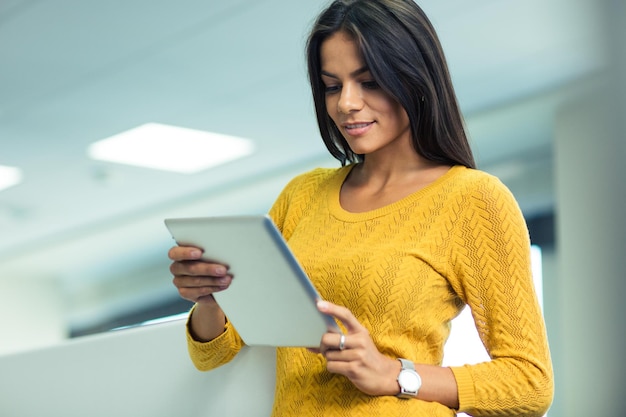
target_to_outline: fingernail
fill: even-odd
[[[328,307],[328,303],[322,300],[319,300],[317,303],[318,308],[321,310],[326,310]]]
[[[203,253],[199,250],[193,250],[192,252],[191,250],[190,256],[194,258],[200,258],[202,254]]]
[[[222,275],[226,274],[226,269],[223,267],[216,267],[215,271],[216,275]]]

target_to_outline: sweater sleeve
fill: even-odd
[[[191,333],[188,319],[186,327],[187,345],[189,354],[193,364],[199,371],[208,371],[224,365],[232,360],[244,345],[243,341],[235,329],[229,321],[225,324],[225,331],[218,337],[208,342],[201,342],[194,339]],[[195,304],[189,315],[189,319],[195,308]]]
[[[460,411],[476,416],[543,416],[553,400],[553,379],[551,361],[544,322],[535,292],[532,278],[528,230],[520,209],[510,191],[494,177],[488,176],[469,191],[460,204],[462,213],[455,226],[455,234],[451,257],[453,274],[451,285],[470,307],[479,335],[491,358],[490,362],[451,368],[458,384]]]

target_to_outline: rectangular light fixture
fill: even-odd
[[[13,167],[0,165],[0,190],[4,190],[21,182],[22,178],[22,174],[20,169]]]
[[[155,169],[188,174],[196,173],[207,169],[252,154],[254,147],[252,141],[241,138],[186,128],[154,123],[148,123],[91,144],[88,149],[88,155],[92,158],[98,160]]]

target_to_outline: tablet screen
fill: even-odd
[[[319,312],[316,306],[319,294],[290,250],[278,229],[267,215],[252,216],[232,216],[166,219],[165,223],[175,241],[182,246],[194,246],[203,249],[205,260],[229,265],[233,280],[228,289],[214,294],[216,300],[247,345],[306,347],[318,347],[323,334],[328,331],[341,332],[334,319]]]

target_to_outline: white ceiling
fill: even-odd
[[[182,1],[150,0],[84,1],[3,0],[0,4],[0,164],[23,169],[24,183],[0,192],[0,278],[57,282],[64,293],[70,324],[82,327],[123,312],[176,296],[167,268],[166,250],[172,243],[161,221],[166,217],[265,212],[285,182],[293,175],[318,165],[333,166],[319,139],[306,80],[303,47],[308,27],[325,0],[186,0]],[[559,104],[573,95],[603,66],[604,57],[599,6],[594,0],[426,0],[419,2],[432,19],[441,37],[480,166],[499,175],[512,188],[527,216],[550,209],[553,203],[551,170],[552,116]],[[90,143],[147,122],[158,122],[253,138],[258,151],[251,156],[192,176],[91,161],[85,154]]]

